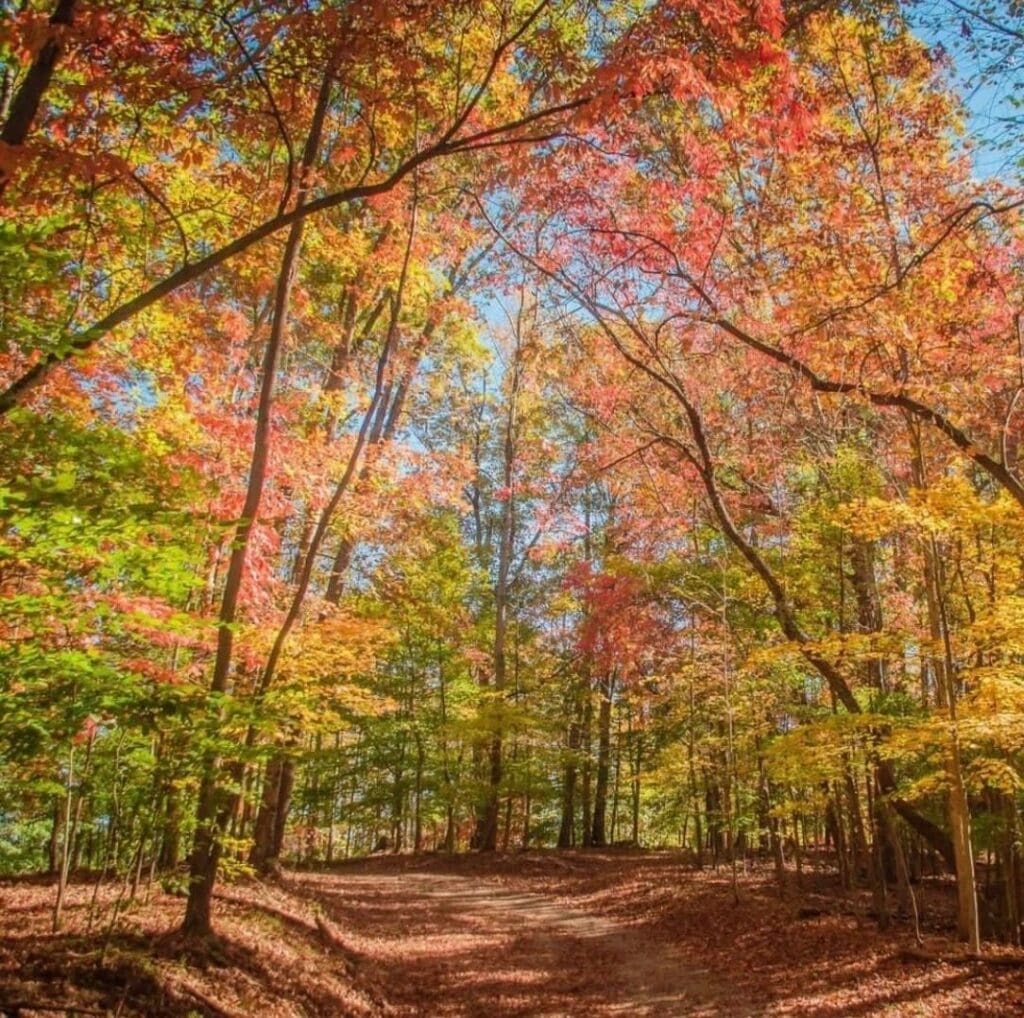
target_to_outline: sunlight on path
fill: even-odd
[[[352,946],[365,960],[364,970],[385,988],[398,1016],[536,1016],[540,1018],[585,1015],[688,1016],[752,1016],[761,1012],[681,952],[650,939],[638,930],[568,906],[549,896],[504,889],[499,883],[472,877],[409,872],[395,875],[341,873],[306,878],[305,884],[323,901],[332,917],[349,932]]]

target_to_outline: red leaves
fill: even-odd
[[[588,562],[580,562],[569,569],[564,583],[567,589],[574,591],[581,600],[581,619],[577,631],[577,644],[580,653],[598,674],[616,674],[620,680],[629,681],[649,671],[654,662],[670,648],[673,640],[671,628],[661,615],[651,591],[640,575],[626,572],[594,572]]]
[[[124,659],[123,666],[127,671],[134,672],[144,677],[161,684],[177,685],[183,681],[183,677],[176,671],[168,667],[160,665],[151,660],[141,657],[132,657]]]
[[[72,741],[75,745],[88,745],[92,743],[96,737],[100,727],[99,723],[90,715],[85,718],[79,731],[73,736]]]
[[[769,34],[770,38],[777,39],[781,37],[785,24],[785,14],[782,3],[778,0],[755,0],[754,11],[754,19],[757,26]]]

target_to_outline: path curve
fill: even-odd
[[[743,1017],[762,1013],[691,958],[635,928],[571,906],[549,895],[513,890],[484,877],[406,871],[392,874],[340,872],[307,876],[302,882],[321,902],[362,962],[361,969],[384,989],[396,1015],[405,1018],[467,1018],[471,1016],[551,1018],[588,1015]]]

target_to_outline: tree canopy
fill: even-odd
[[[207,937],[218,878],[381,851],[491,851],[540,846],[677,845],[701,865],[763,855],[780,879],[809,852],[826,856],[845,888],[870,886],[882,926],[929,865],[955,877],[958,936],[978,953],[983,937],[1020,944],[1024,902],[1020,812],[1024,804],[1024,478],[1020,475],[1024,364],[1018,48],[1024,27],[1016,4],[784,4],[777,0],[558,0],[121,3],[34,0],[0,7],[0,870],[55,874],[54,929],[73,872],[164,876],[186,892],[185,933]]]

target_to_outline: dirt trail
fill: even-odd
[[[677,950],[613,919],[579,910],[547,895],[510,889],[484,877],[419,872],[367,873],[341,871],[298,878],[308,892],[316,895],[363,961],[363,972],[385,988],[398,1016],[530,1016],[534,1018],[585,1015],[676,1016],[748,1016],[762,1012]]]

